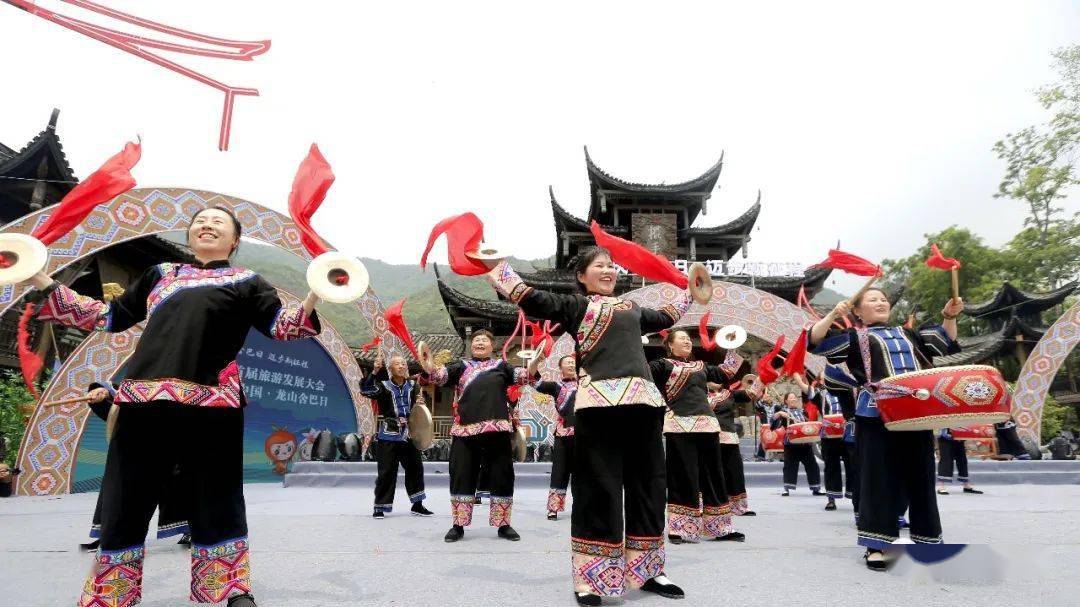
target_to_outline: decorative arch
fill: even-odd
[[[18,465],[24,472],[17,477],[16,495],[52,495],[70,492],[76,455],[90,412],[86,405],[77,403],[46,408],[37,406],[30,420],[20,448]],[[60,400],[85,394],[86,388],[91,383],[108,381],[133,353],[143,331],[144,322],[121,333],[94,332],[84,339],[58,371],[42,395],[41,402]],[[321,334],[316,338],[334,361],[345,380],[352,398],[358,427],[363,435],[373,435],[375,422],[370,401],[359,393],[360,369],[348,346],[335,328],[323,318]],[[277,289],[285,305],[299,305],[301,299],[286,291]]]
[[[705,312],[710,312],[710,326],[715,328],[729,324],[737,324],[746,329],[748,334],[773,345],[783,334],[787,344],[793,344],[805,327],[815,321],[807,312],[789,302],[767,292],[743,285],[719,281],[714,283],[712,299],[708,305],[694,304],[673,328],[696,328]],[[673,302],[681,295],[681,290],[670,284],[657,283],[625,293],[622,298],[634,301],[643,307],[658,308]],[[533,425],[552,424],[558,418],[551,398],[527,398],[519,403],[522,420],[529,419]],[[558,377],[557,361],[562,357],[573,353],[573,339],[565,333],[556,342],[551,354],[542,365],[542,373],[545,378]],[[806,366],[813,373],[819,375],[824,371],[825,358],[807,353]],[[548,432],[546,442],[550,443],[554,432]]]
[[[1080,301],[1078,301],[1053,324],[1036,344],[1020,372],[1013,397],[1012,413],[1016,421],[1018,432],[1025,442],[1037,447],[1040,443],[1043,406],[1053,379],[1063,363],[1080,340]]]

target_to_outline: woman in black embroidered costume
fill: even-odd
[[[944,319],[940,325],[924,326],[919,331],[886,325],[892,308],[884,292],[873,287],[850,304],[844,300],[809,330],[808,343],[832,364],[845,363],[852,377],[852,387],[859,389],[855,414],[855,437],[859,470],[858,543],[868,549],[864,557],[870,570],[883,570],[886,566],[881,550],[897,539],[903,503],[910,506],[910,538],[917,543],[942,543],[942,533],[936,499],[933,433],[929,431],[888,431],[879,417],[873,390],[875,383],[889,376],[932,367],[932,357],[959,352],[956,318],[964,306],[962,299],[951,299],[941,311]],[[862,326],[841,331],[831,330],[832,324],[837,318],[853,311]]]
[[[535,384],[536,390],[553,397],[558,416],[552,455],[552,467],[549,492],[547,503],[547,520],[557,520],[559,512],[564,511],[567,489],[570,483],[572,466],[574,455],[574,404],[577,387],[576,365],[574,356],[568,355],[561,358],[558,365],[562,377],[560,382],[542,381]]]
[[[320,329],[314,306],[318,299],[310,292],[300,308],[284,308],[274,287],[250,270],[230,266],[228,259],[240,242],[240,224],[228,210],[214,207],[196,212],[188,231],[188,241],[197,261],[191,264],[163,263],[150,268],[122,295],[107,304],[77,294],[41,272],[29,280],[47,297],[37,318],[83,329],[119,332],[146,321],[141,339],[127,363],[114,400],[120,408],[108,453],[103,485],[101,544],[94,573],[86,580],[79,605],[136,604],[140,598],[144,543],[149,521],[161,498],[162,481],[179,465],[185,472],[191,532],[191,600],[197,602],[229,602],[230,607],[252,607],[248,539],[242,480],[243,394],[236,357],[252,327],[277,340],[299,339],[317,335]],[[123,596],[107,596],[121,588]]]
[[[566,295],[537,290],[527,286],[506,262],[499,263],[488,275],[495,288],[518,305],[529,316],[561,323],[574,340],[579,385],[575,401],[575,444],[571,525],[573,581],[576,601],[584,605],[600,605],[601,596],[621,596],[627,586],[677,599],[685,594],[664,575],[664,549],[665,463],[662,439],[663,418],[666,402],[653,382],[641,342],[641,335],[672,327],[691,305],[689,295],[683,291],[676,302],[656,311],[613,296],[617,272],[608,251],[595,247],[580,251],[575,268],[582,295]]]
[[[802,464],[808,483],[813,495],[821,495],[820,470],[810,444],[793,444],[789,442],[789,437],[785,435],[784,446],[783,487],[782,496],[790,496],[790,491],[796,489],[799,465]],[[810,421],[804,405],[804,399],[810,400],[816,397],[810,386],[797,372],[793,377],[803,393],[788,392],[783,396],[780,409],[772,416],[771,428],[786,427],[792,424]]]
[[[824,434],[821,442],[824,488],[827,496],[826,511],[833,511],[837,509],[836,500],[843,498],[851,499],[854,513],[858,513],[858,470],[853,431],[855,406],[853,390],[847,386],[828,387],[830,374],[837,370],[830,364],[826,369],[826,376],[822,385],[814,385],[815,402],[823,415],[843,415],[845,434],[842,438],[826,438]]]
[[[735,389],[725,388],[722,384],[716,386],[716,390],[710,393],[710,402],[720,427],[720,458],[726,492],[731,503],[731,513],[735,516],[756,516],[756,512],[749,510],[744,467],[739,445],[739,437],[736,431],[735,419],[741,408],[748,408],[760,398],[763,388],[756,375],[746,374]]]
[[[495,337],[486,329],[473,332],[470,341],[471,356],[427,371],[431,384],[454,386],[453,425],[451,429],[450,476],[451,509],[453,517],[452,526],[443,539],[447,542],[455,542],[463,538],[465,526],[470,526],[481,466],[487,469],[489,476],[489,525],[497,528],[499,537],[516,542],[521,538],[510,524],[513,501],[514,481],[512,434],[517,426],[516,409],[507,401],[507,390],[510,386],[527,384],[540,360],[536,358],[528,370],[512,365],[500,358],[492,358]]]
[[[668,539],[673,544],[696,541],[701,538],[723,541],[743,541],[746,536],[734,530],[731,508],[721,467],[719,435],[720,426],[708,400],[707,383],[727,384],[731,379],[720,367],[691,359],[693,343],[686,330],[673,330],[663,339],[669,355],[649,363],[654,382],[662,391],[668,407],[664,422],[667,487]]]

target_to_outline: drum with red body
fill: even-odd
[[[1010,418],[1011,395],[1003,377],[997,369],[982,364],[930,369],[900,374],[879,381],[876,397],[879,414],[887,429],[897,431],[936,430],[948,428],[998,423]]]
[[[765,452],[782,452],[784,449],[784,444],[785,428],[781,427],[774,430],[766,426],[762,426],[760,434],[760,440]]]
[[[826,439],[842,439],[844,436],[845,420],[842,414],[832,414],[824,416],[824,420],[822,428],[822,436]]]
[[[789,424],[786,430],[786,438],[788,443],[793,444],[804,444],[820,442],[821,438],[822,422],[816,421],[805,422]]]
[[[964,441],[990,439],[996,439],[996,433],[993,425],[983,425],[981,426],[954,428],[949,431],[954,440],[960,440]]]

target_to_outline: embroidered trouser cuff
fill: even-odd
[[[86,580],[77,607],[128,607],[136,605],[141,601],[141,590],[144,554],[144,548],[142,544],[118,550],[101,550],[96,558],[94,568]]]
[[[474,499],[474,495],[451,495],[451,509],[453,520],[453,525],[465,527],[471,525],[473,511]]]
[[[702,525],[701,536],[707,538],[716,538],[724,536],[735,531],[732,512],[732,508],[729,503],[717,507],[707,506],[703,508]]]
[[[249,557],[249,546],[246,536],[207,546],[193,544],[191,550],[191,588],[190,601],[202,603],[219,603],[233,596],[251,593]]]
[[[513,497],[507,497],[491,496],[489,503],[489,525],[495,527],[499,527],[510,524],[513,501]]]
[[[566,491],[564,490],[551,488],[549,491],[547,502],[547,512],[552,513],[563,512],[565,509]]]

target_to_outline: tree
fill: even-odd
[[[1034,227],[1027,227],[1012,238],[1003,251],[1002,267],[1007,278],[1022,289],[1039,292],[1051,290],[1080,277],[1080,214],[1069,220],[1053,220],[1045,233]]]
[[[26,427],[27,405],[31,405],[36,401],[26,388],[22,378],[18,373],[9,371],[0,376],[0,434],[4,438],[7,448],[2,460],[14,467],[18,450]]]

